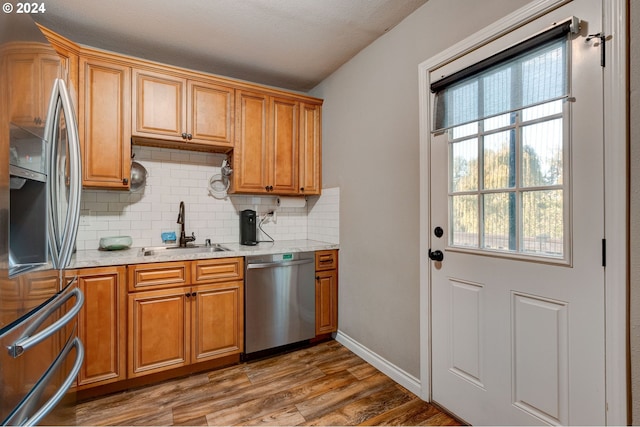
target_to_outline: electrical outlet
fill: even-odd
[[[80,212],[80,220],[79,225],[82,226],[86,226],[90,225],[90,222],[91,210],[87,209],[81,209]]]

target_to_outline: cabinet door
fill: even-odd
[[[337,295],[338,291],[337,278],[337,270],[316,272],[316,335],[318,335],[337,331]]]
[[[184,366],[190,363],[190,349],[188,343],[190,319],[190,305],[187,300],[190,292],[189,288],[171,289],[133,293],[128,295],[128,377],[131,378]]]
[[[267,155],[268,133],[267,125],[268,121],[268,95],[243,91],[236,91],[236,142],[234,150],[234,170],[233,179],[235,192],[268,193],[268,184],[267,179],[268,170]]]
[[[131,69],[111,62],[82,58],[80,62],[80,96],[81,104],[79,116],[80,137],[83,163],[83,186],[102,188],[129,189],[131,148],[130,144],[131,126],[131,96],[130,92],[131,78]]]
[[[33,53],[18,53],[8,55],[6,72],[9,80],[10,99],[9,112],[11,121],[21,126],[29,128],[36,127],[44,127],[52,88],[55,79],[62,76],[60,58],[54,51],[52,54],[38,53],[35,48]]]
[[[300,158],[299,161],[299,171],[300,193],[307,195],[319,195],[321,192],[321,105],[301,104],[300,136],[299,143]]]
[[[298,139],[299,103],[292,100],[277,98],[271,98],[270,113],[270,141],[268,155],[268,162],[270,170],[268,181],[271,191],[277,194],[298,194]]]
[[[189,94],[187,115],[188,125],[188,132],[192,136],[187,140],[190,142],[211,145],[233,147],[234,113],[234,89],[227,87],[200,82],[188,81]]]
[[[186,119],[186,79],[155,72],[133,69],[133,104],[134,108],[133,121],[133,135],[152,138],[158,138],[181,141],[186,141],[182,134],[187,132]]]
[[[191,298],[193,323],[191,340],[192,350],[192,362],[194,363],[243,352],[243,281],[234,282],[215,285],[203,285],[192,288]]]
[[[78,271],[78,286],[85,295],[85,303],[79,315],[78,322],[78,334],[85,348],[85,360],[79,374],[78,383],[79,388],[86,388],[126,379],[126,304],[125,267],[107,267],[103,268],[83,269]]]

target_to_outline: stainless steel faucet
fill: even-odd
[[[177,224],[181,224],[181,231],[179,241],[179,247],[186,247],[188,242],[192,242],[196,240],[195,233],[194,235],[193,231],[191,236],[186,236],[185,231],[185,208],[184,203],[185,202],[181,201],[179,207],[179,212],[177,220]]]

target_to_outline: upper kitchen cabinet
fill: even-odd
[[[321,194],[321,105],[317,104],[301,103],[300,110],[301,117],[300,122],[299,159],[299,171],[300,193],[307,195],[317,195]]]
[[[131,148],[130,142],[131,128],[131,68],[116,61],[95,54],[90,56],[82,56],[80,60],[80,93],[79,124],[81,148],[83,163],[83,186],[96,188],[128,190],[130,186]]]
[[[78,107],[78,93],[79,71],[79,46],[67,39],[36,23],[36,24],[56,51],[61,60],[63,78],[67,84],[72,101],[77,111]]]
[[[236,131],[237,137],[234,152],[234,184],[233,191],[237,193],[294,195],[299,193],[298,170],[298,136],[300,102],[292,99],[272,96],[263,93],[238,90],[236,97]]]
[[[234,88],[196,80],[192,80],[172,74],[144,69],[133,69],[133,137],[146,143],[150,140],[185,143],[187,148],[193,144],[193,148],[210,149],[214,151],[230,151],[233,145]]]
[[[44,128],[53,83],[55,78],[63,77],[62,67],[66,67],[68,63],[61,64],[61,59],[53,49],[43,46],[38,43],[28,43],[17,46],[20,51],[15,53],[8,53],[4,71],[8,79],[11,103],[8,107],[10,119],[13,123],[28,129],[40,129]]]

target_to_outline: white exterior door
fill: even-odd
[[[481,122],[473,135],[448,131],[430,136],[430,169],[431,251],[442,251],[443,261],[431,261],[431,363],[432,399],[472,425],[570,424],[579,425],[605,424],[605,327],[604,274],[602,240],[604,236],[603,123],[602,73],[599,40],[586,37],[601,30],[601,0],[575,0],[509,33],[478,50],[442,67],[437,76],[461,69],[529,37],[572,15],[581,20],[580,34],[569,34],[569,97],[555,103],[546,111],[519,111],[501,133],[509,143],[502,147],[499,133],[484,128]],[[499,183],[504,168],[512,169],[513,182]],[[502,163],[495,154],[503,149],[511,152]]]

